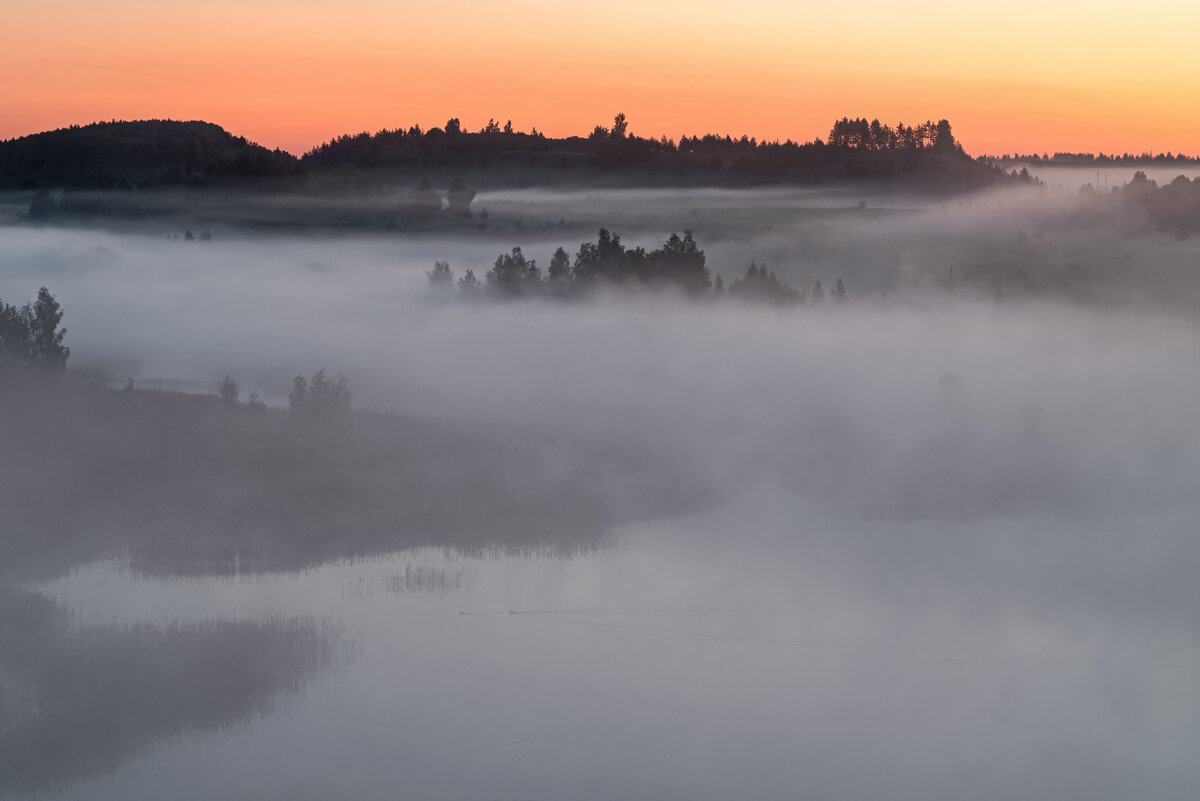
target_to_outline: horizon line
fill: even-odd
[[[164,117],[144,116],[146,117],[97,119],[87,122],[68,123],[57,127],[41,129],[0,139],[0,143],[7,143],[34,136],[96,125],[147,122],[197,123],[217,126],[230,135],[243,139],[248,143],[273,151],[285,153],[299,160],[321,147],[330,144],[339,138],[410,131],[415,127],[423,134],[436,130],[445,130],[446,124],[461,117],[450,117],[443,124],[423,127],[418,123],[379,128],[373,131],[369,129],[349,130],[318,142],[299,153],[289,148],[266,145],[219,122],[201,118]],[[1059,156],[1087,156],[1119,160],[1164,157],[1200,160],[1200,151],[1194,154],[1165,150],[1155,152],[1151,150],[1112,152],[1102,150],[1044,150],[1024,153],[1014,148],[1001,153],[966,154],[973,159],[980,159],[1048,162]],[[785,144],[789,142],[800,146],[817,143],[827,144],[828,133],[806,139],[786,138],[762,138],[746,133],[738,134],[709,132],[687,133],[674,137],[664,133],[657,136],[639,134],[630,130],[626,137],[657,141],[664,139],[677,144],[682,137],[695,138],[714,136],[735,141],[749,140],[759,144]],[[511,135],[538,136],[549,139],[588,139],[592,132],[552,136],[532,125],[529,131],[513,129]],[[850,117],[844,114],[840,119],[865,119],[891,125],[878,117]],[[465,127],[458,133],[474,135],[485,134],[485,129],[476,130]],[[931,118],[911,125],[900,120],[895,125],[915,126],[938,121]],[[501,124],[499,120],[489,117],[489,123]],[[604,127],[598,122],[595,127]]]

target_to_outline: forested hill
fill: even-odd
[[[297,159],[282,150],[270,150],[229,133],[216,124],[198,121],[145,120],[102,122],[49,131],[0,142],[0,187],[34,188],[65,186],[80,188],[106,188],[209,180],[222,177],[236,180],[257,176],[285,174],[297,170]]]
[[[874,182],[916,189],[972,189],[1006,179],[1000,169],[971,159],[954,137],[948,120],[892,127],[873,120],[844,118],[834,123],[827,139],[803,143],[715,135],[644,138],[631,133],[623,114],[615,117],[611,127],[597,125],[589,135],[553,138],[533,130],[525,133],[492,121],[475,133],[464,129],[457,118],[425,131],[418,126],[342,136],[311,150],[301,160],[283,151],[263,148],[210,123],[161,120],[98,123],[55,130],[0,142],[0,188],[41,189],[109,189],[170,184],[263,183],[263,178],[353,172],[355,183],[465,179],[478,186],[582,184],[735,186],[780,183]]]
[[[476,133],[463,129],[458,119],[450,119],[444,127],[423,130],[418,126],[338,137],[306,153],[301,162],[308,168],[326,168],[347,165],[363,170],[389,168],[404,171],[450,169],[480,173],[521,172],[544,182],[583,180],[605,174],[640,179],[647,182],[720,185],[901,180],[911,184],[950,188],[974,188],[1005,179],[999,170],[971,159],[954,137],[947,120],[892,127],[873,120],[844,118],[834,123],[827,139],[803,143],[716,135],[644,138],[630,132],[624,115],[617,115],[611,127],[597,125],[589,135],[554,139],[536,131],[521,132],[493,120]]]

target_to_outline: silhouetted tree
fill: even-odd
[[[651,280],[676,286],[693,295],[707,294],[711,286],[709,272],[705,266],[705,254],[698,247],[690,230],[686,230],[682,238],[673,232],[663,247],[646,255]]]
[[[46,288],[42,287],[33,303],[19,307],[0,301],[0,366],[18,363],[54,370],[64,370],[71,350],[63,344],[67,332],[58,328],[64,313],[57,301]]]
[[[327,378],[323,368],[308,379],[298,375],[294,378],[292,391],[289,395],[289,411],[293,416],[301,419],[324,420],[333,420],[347,416],[351,410],[352,396],[347,379],[339,373],[334,379]]]
[[[627,132],[628,124],[624,113],[618,113],[614,118],[613,126],[609,134],[612,139],[625,139]]]
[[[561,297],[569,291],[571,278],[571,267],[570,256],[564,248],[560,247],[555,250],[547,269],[547,286],[552,295]]]
[[[29,334],[28,319],[21,308],[0,301],[0,366],[9,365],[17,363],[27,363],[29,358]]]
[[[831,295],[834,301],[839,303],[845,300],[846,296],[846,291],[842,279],[838,278],[834,288],[831,293]]]
[[[594,244],[588,242],[582,243],[576,256],[572,272],[572,277],[576,284],[584,288],[605,280],[618,280],[625,254],[625,249],[621,243],[619,235],[614,235],[604,228],[598,230],[598,241]]]
[[[493,267],[486,275],[486,281],[489,292],[500,297],[513,297],[536,294],[541,284],[541,276],[535,260],[527,259],[523,254],[520,247],[514,247],[510,254],[501,254],[496,260]]]
[[[467,299],[474,299],[480,297],[482,288],[472,269],[467,269],[463,277],[459,279],[458,284],[459,291],[461,296]]]
[[[773,271],[768,271],[765,265],[760,268],[752,261],[744,277],[736,280],[730,286],[728,292],[729,297],[745,300],[783,304],[793,304],[800,301],[800,293],[777,277]]]
[[[33,306],[32,322],[30,328],[33,364],[56,370],[64,369],[71,350],[62,344],[67,332],[58,328],[64,313],[57,301],[46,288],[41,287]]]
[[[427,277],[431,288],[441,291],[452,289],[454,285],[453,271],[450,266],[448,261],[437,260],[432,271],[427,272]]]
[[[811,301],[815,304],[820,304],[824,302],[825,298],[825,294],[820,281],[818,279],[814,285],[811,292]]]

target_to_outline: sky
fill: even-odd
[[[1200,153],[1200,49],[1194,46],[1200,7],[1194,0],[1016,0],[976,2],[864,0],[851,4],[770,0],[667,2],[663,0],[617,0],[595,5],[551,0],[404,2],[397,0],[182,0],[167,3],[144,0],[44,0],[38,3],[4,3],[0,18],[0,139],[96,120],[153,118],[206,119],[262,144],[299,154],[337,135],[387,128],[442,125],[451,116],[476,131],[491,118],[556,136],[584,134],[623,111],[634,134],[658,137],[713,132],[802,141],[826,136],[834,118],[874,116],[889,124],[948,118],[969,153],[1084,151]]]

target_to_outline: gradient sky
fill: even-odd
[[[0,139],[100,119],[172,118],[209,120],[265,145],[300,153],[338,134],[419,124],[428,128],[456,115],[472,131],[492,117],[553,135],[584,134],[623,110],[634,134],[655,136],[715,132],[798,140],[825,137],[834,118],[864,115],[892,123],[948,117],[969,153],[1150,150],[1200,153],[1200,3],[1195,0],[1009,0],[1005,2],[860,0],[850,2],[612,0],[594,4],[557,0],[401,2],[392,0],[187,0],[42,0],[38,3],[10,1],[0,11]]]

